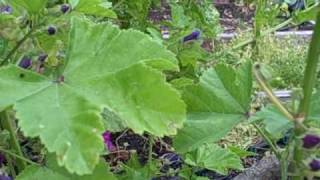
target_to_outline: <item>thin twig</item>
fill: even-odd
[[[26,162],[33,165],[41,166],[41,165],[26,158],[12,152],[4,149],[0,148],[0,152],[2,152],[11,156],[17,158]]]

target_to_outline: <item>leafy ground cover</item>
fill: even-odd
[[[318,149],[320,142],[318,126],[319,116],[318,68],[320,36],[320,14],[317,2],[309,1],[302,5],[300,1],[287,1],[278,3],[261,0],[247,2],[255,16],[247,33],[231,43],[215,46],[217,35],[224,30],[220,25],[219,12],[210,1],[139,0],[135,1],[111,0],[72,0],[66,1],[12,0],[0,2],[0,169],[0,179],[32,180],[37,179],[84,179],[137,179],[172,179],[202,180],[207,179],[232,179],[264,159],[266,154],[271,154],[279,165],[275,179],[294,179],[313,178],[319,176],[320,164]],[[302,44],[297,49],[294,42],[270,40],[270,34],[287,26],[300,24],[309,20],[316,21],[315,30],[308,49]],[[281,102],[272,92],[271,88],[298,88],[290,102]],[[255,90],[264,90],[271,101],[261,103],[254,95]],[[286,19],[278,18],[284,14]],[[263,174],[256,174],[260,179]]]

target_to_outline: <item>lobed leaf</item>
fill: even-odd
[[[195,151],[186,154],[186,157],[185,162],[190,165],[208,169],[212,170],[224,175],[228,173],[228,169],[231,169],[242,170],[243,168],[241,160],[236,154],[232,152],[227,149],[224,149],[215,144],[209,145],[208,146],[207,144],[202,146]]]
[[[91,173],[98,162],[100,154],[104,147],[101,135],[104,130],[101,112],[105,109],[114,116],[106,116],[105,123],[111,123],[110,128],[119,128],[128,127],[139,133],[147,132],[157,136],[172,135],[176,134],[177,128],[181,128],[185,118],[185,106],[178,93],[165,81],[165,77],[159,70],[168,69],[177,69],[176,60],[173,54],[144,34],[133,30],[122,31],[115,27],[105,24],[95,24],[76,18],[72,20],[72,25],[65,69],[63,76],[65,81],[61,82],[11,65],[0,69],[0,110],[13,105],[16,111],[20,126],[25,135],[32,137],[39,137],[49,152],[56,153],[59,165],[65,166],[69,172],[81,175]],[[116,127],[114,117],[121,121],[120,125]],[[162,64],[154,69],[155,64]]]
[[[234,126],[246,118],[246,113],[248,112],[251,99],[252,79],[250,63],[246,63],[237,69],[224,65],[219,65],[205,72],[201,78],[199,84],[193,85],[186,88],[183,93],[183,98],[186,102],[188,111],[187,120],[183,128],[179,130],[178,134],[174,139],[174,147],[178,152],[183,153],[196,149],[205,143],[216,142],[226,135]]]

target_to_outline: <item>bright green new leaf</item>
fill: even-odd
[[[118,18],[117,17],[116,13],[113,10],[109,9],[113,6],[112,5],[110,2],[103,0],[79,0],[71,3],[75,5],[74,9],[79,12],[85,13],[85,14],[103,17],[116,18]]]
[[[261,120],[264,126],[264,129],[271,135],[273,139],[278,139],[282,138],[287,131],[291,128],[293,127],[293,123],[284,116],[276,107],[272,105],[268,105],[268,106],[264,108],[253,116],[250,119],[251,122],[255,122]]]
[[[236,154],[232,152],[227,149],[223,149],[217,145],[213,144],[210,145],[206,144],[194,151],[186,154],[185,163],[189,164],[190,165],[208,169],[212,170],[224,175],[228,173],[228,169],[231,169],[242,170],[243,168],[241,160]]]
[[[252,85],[251,63],[246,63],[235,69],[226,65],[218,65],[213,69],[206,71],[201,78],[199,84],[193,85],[184,89],[183,97],[187,105],[188,113],[187,120],[183,128],[179,130],[178,134],[174,139],[174,147],[178,152],[183,153],[193,150],[201,146],[205,143],[218,141],[223,137],[237,124],[247,117],[246,116],[249,109]]]
[[[37,166],[33,165],[26,168],[16,179],[17,180],[69,180],[116,180],[117,178],[110,172],[108,167],[105,163],[101,161],[97,166],[91,175],[78,176],[67,173],[64,169],[57,167],[59,166],[51,167],[45,167]]]
[[[13,1],[9,1],[9,3],[13,3],[11,4],[17,7],[22,7],[27,10],[29,14],[36,14],[43,10],[46,6],[47,2],[47,0],[11,0]]]
[[[95,166],[104,147],[101,135],[104,130],[101,115],[104,107],[115,116],[104,116],[107,117],[116,117],[122,121],[121,125],[132,129],[138,133],[148,132],[156,136],[172,135],[176,134],[177,128],[181,128],[185,117],[185,106],[178,93],[166,82],[163,73],[147,65],[151,62],[161,62],[167,64],[166,68],[176,69],[176,60],[174,55],[155,42],[148,36],[140,32],[131,30],[122,31],[115,27],[105,24],[95,24],[79,19],[73,19],[70,37],[65,70],[63,74],[64,80],[53,79],[10,65],[0,69],[0,109],[13,105],[16,111],[20,126],[25,135],[32,137],[40,136],[41,140],[50,152],[56,153],[59,165],[63,165],[70,171],[81,175],[91,173]],[[105,123],[111,122],[112,125],[107,127],[115,127],[113,118],[108,118]]]
[[[177,2],[171,2],[170,5],[172,17],[172,24],[178,27],[179,28],[183,28],[189,25],[191,20],[190,17],[186,16],[184,10],[184,8],[176,3]]]

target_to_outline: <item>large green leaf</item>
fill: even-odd
[[[130,128],[139,133],[148,132],[157,136],[172,135],[176,134],[177,128],[181,128],[185,118],[185,106],[178,93],[167,83],[161,72],[147,65],[150,61],[161,62],[171,68],[176,68],[176,60],[173,54],[166,50],[156,42],[152,41],[150,37],[142,33],[132,30],[122,31],[110,25],[102,24],[97,25],[80,19],[73,19],[70,36],[69,47],[63,82],[59,82],[55,79],[48,78],[38,74],[10,65],[0,69],[0,109],[13,105],[16,111],[20,126],[25,135],[32,137],[40,136],[41,140],[50,152],[55,152],[60,165],[64,165],[70,172],[75,172],[81,175],[90,173],[98,162],[99,156],[104,147],[101,135],[104,129],[101,117],[102,109],[106,108],[112,114],[122,121],[122,125]],[[113,123],[115,119],[106,119],[106,124]]]
[[[174,147],[178,152],[183,153],[193,150],[208,142],[214,142],[219,140],[223,137],[237,124],[246,117],[246,115],[249,109],[252,85],[251,63],[246,63],[235,69],[226,65],[219,65],[205,72],[201,78],[199,84],[193,85],[188,87],[184,90],[183,97],[188,107],[188,115],[187,120],[183,128],[179,130],[178,134],[174,139]]]
[[[242,163],[240,158],[234,153],[228,150],[229,149],[224,149],[215,144],[209,145],[208,146],[207,144],[202,146],[195,151],[186,154],[186,157],[185,162],[190,165],[204,168],[215,171],[221,174],[227,174],[229,168],[230,169],[234,169],[239,170],[243,169]]]
[[[46,167],[37,166],[33,165],[26,168],[16,179],[17,180],[45,180],[43,179],[50,180],[107,180],[116,180],[117,178],[110,172],[108,167],[104,162],[100,162],[95,169],[92,174],[93,175],[89,175],[79,176],[70,174],[64,171],[65,170],[60,168],[56,165],[52,166],[44,166]]]

